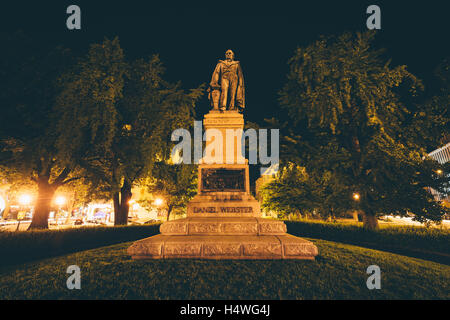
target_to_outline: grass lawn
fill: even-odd
[[[229,261],[185,260],[133,261],[126,254],[126,249],[132,242],[123,243],[80,252],[20,265],[3,267],[0,272],[0,299],[450,299],[450,266],[400,255],[322,240],[309,239],[319,247],[319,255],[315,261]],[[374,264],[381,268],[381,290],[368,290],[366,286],[366,268]],[[70,290],[66,289],[67,267],[74,264],[81,267],[81,290]]]

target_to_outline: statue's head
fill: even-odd
[[[230,49],[226,51],[225,55],[226,59],[230,61],[234,60],[234,54],[232,50]]]

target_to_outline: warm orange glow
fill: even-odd
[[[0,212],[1,212],[5,209],[6,205],[6,202],[2,196],[0,196]]]
[[[439,169],[435,172],[440,175],[441,174],[444,172],[440,169]]]
[[[63,196],[58,196],[57,198],[56,196],[55,203],[56,204],[59,206],[61,206],[65,204],[66,202],[66,198]]]
[[[158,206],[162,205],[164,201],[162,200],[164,199],[158,198],[156,199],[155,200],[155,205]]]
[[[360,199],[360,195],[358,193],[354,193],[353,195],[353,199],[356,201],[358,201]]]
[[[20,198],[18,199],[20,204],[26,206],[24,205],[29,205],[31,203],[32,199],[31,195],[27,194],[24,194],[18,197]]]

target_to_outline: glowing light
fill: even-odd
[[[441,174],[444,172],[440,169],[439,169],[435,172],[440,175]]]
[[[164,199],[158,198],[156,199],[155,200],[155,205],[158,206],[162,205],[164,201],[162,200]]]
[[[57,198],[56,196],[55,203],[56,204],[59,206],[61,206],[65,204],[66,202],[66,198],[63,196],[58,196]]]
[[[6,205],[6,203],[3,197],[1,195],[0,197],[0,212],[1,212],[5,209]]]
[[[360,199],[360,195],[358,193],[354,193],[353,195],[353,199],[356,201],[358,201]]]
[[[31,195],[27,194],[24,194],[20,196],[19,199],[18,198],[20,204],[25,206],[30,204],[32,200],[32,199]]]

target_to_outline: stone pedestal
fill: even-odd
[[[170,221],[162,224],[160,228],[161,234],[135,242],[128,250],[133,259],[189,258],[214,259],[304,259],[313,260],[318,253],[317,248],[310,242],[286,233],[286,225],[281,221],[250,217],[187,217],[189,218]]]
[[[250,194],[249,175],[247,160],[240,154],[240,143],[244,123],[243,116],[237,112],[229,111],[224,112],[212,111],[204,117],[204,127],[206,131],[206,143],[205,156],[199,164],[198,193],[187,205],[187,218],[163,223],[160,228],[161,234],[138,241],[128,248],[128,253],[134,259],[196,258],[204,259],[306,259],[313,260],[318,253],[317,247],[309,241],[287,234],[285,222],[261,218],[259,202]],[[218,131],[224,139],[213,148],[212,143],[217,143]]]

